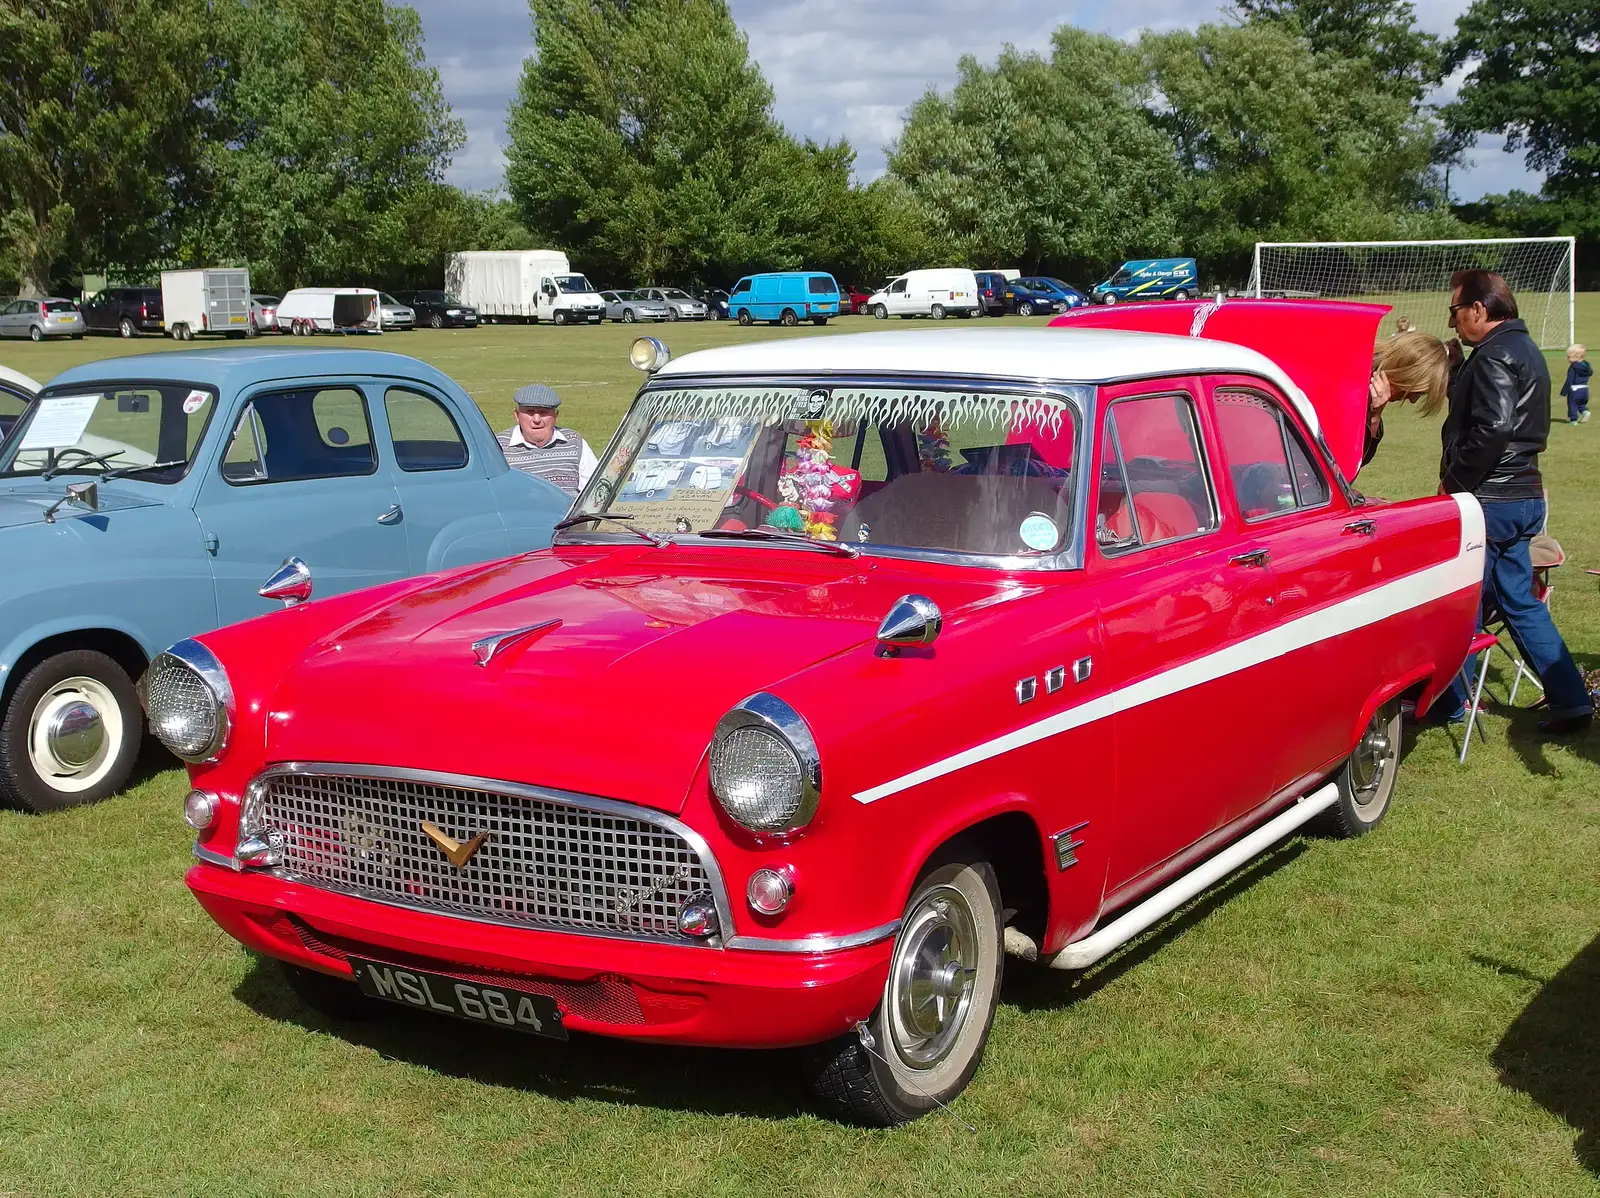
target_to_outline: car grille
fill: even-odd
[[[660,816],[629,805],[557,798],[539,790],[523,794],[449,782],[348,773],[291,771],[269,772],[253,784],[247,817],[253,832],[281,835],[280,877],[402,906],[507,924],[667,942],[706,944],[678,932],[677,913],[690,896],[721,893],[714,866]],[[459,870],[421,826],[425,820],[458,844],[483,834],[486,840]]]

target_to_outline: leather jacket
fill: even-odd
[[[1441,482],[1446,492],[1470,492],[1485,500],[1515,500],[1543,498],[1543,485],[1537,458],[1546,446],[1550,421],[1550,379],[1545,359],[1520,318],[1500,322],[1478,345],[1451,381],[1448,412],[1442,430]]]

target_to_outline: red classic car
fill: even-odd
[[[858,315],[867,315],[873,292],[854,285],[845,288],[842,299],[848,306],[849,311]]]
[[[894,1125],[955,1099],[980,1065],[1008,953],[1073,970],[1085,967],[1311,819],[1338,835],[1360,835],[1385,817],[1399,764],[1400,701],[1426,709],[1462,664],[1477,618],[1483,535],[1480,508],[1467,495],[1391,503],[1363,500],[1327,445],[1318,408],[1352,381],[1308,392],[1262,354],[1222,339],[1071,329],[868,334],[712,349],[671,362],[648,340],[635,358],[654,368],[551,549],[298,605],[176,645],[152,665],[144,687],[152,726],[192,772],[185,816],[199,834],[187,885],[216,922],[244,944],[283,963],[295,992],[325,1014],[355,1017],[395,1003],[547,1037],[578,1031],[699,1045],[801,1047],[818,1095],[845,1118]],[[1338,326],[1370,350],[1377,318]]]

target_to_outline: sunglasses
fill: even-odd
[[[1471,302],[1448,305],[1448,310],[1451,315],[1464,308],[1470,308],[1480,301],[1473,301]]]

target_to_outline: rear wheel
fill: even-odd
[[[327,974],[282,962],[278,963],[290,988],[301,1001],[318,1013],[330,1019],[343,1022],[369,1020],[387,1012],[382,1004],[365,996],[353,981],[345,981]]]
[[[905,1123],[957,1098],[980,1064],[992,1024],[1001,981],[1003,920],[998,885],[992,868],[970,848],[955,847],[917,882],[895,943],[883,999],[867,1025],[873,1043],[869,1049],[858,1032],[817,1047],[809,1053],[811,1079],[818,1097],[836,1113],[852,1121],[883,1127]]]
[[[29,335],[31,340],[36,343],[43,341],[43,332],[40,326],[34,324],[30,329]]]
[[[785,327],[795,327],[798,323],[798,315],[791,309],[784,309],[780,317],[780,323]]]
[[[825,326],[828,322],[828,317],[824,316],[817,316],[811,318],[812,323],[816,326],[820,327]]]
[[[120,336],[124,339],[130,339],[134,337],[136,333],[136,329],[130,318],[124,317],[118,322],[118,331]]]
[[[936,320],[944,320],[946,316],[946,311],[943,305],[935,304],[931,308],[930,313],[931,317]]]
[[[119,790],[131,772],[140,746],[143,726],[135,689],[124,668],[109,656],[92,650],[70,650],[48,658],[31,668],[18,685],[0,723],[0,787],[11,800],[26,809],[41,812],[100,801]]]
[[[1383,820],[1389,807],[1398,770],[1401,739],[1401,714],[1399,702],[1395,699],[1381,707],[1373,716],[1356,748],[1334,779],[1339,791],[1338,801],[1325,813],[1324,825],[1331,834],[1345,839],[1367,834]]]

